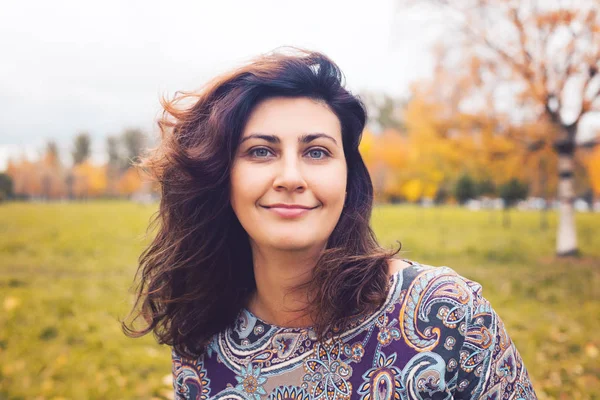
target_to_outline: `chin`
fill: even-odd
[[[279,250],[290,251],[299,251],[306,250],[310,249],[319,244],[315,239],[314,235],[307,235],[307,237],[303,237],[297,233],[287,235],[271,235],[268,241],[270,246]]]
[[[301,241],[296,238],[292,239],[286,239],[276,240],[276,239],[272,241],[271,246],[279,250],[288,251],[301,251],[309,249],[317,244],[312,241]]]

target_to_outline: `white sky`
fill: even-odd
[[[158,100],[161,94],[171,95],[177,90],[190,90],[198,87],[208,79],[257,55],[284,45],[294,45],[322,51],[339,64],[346,77],[349,88],[354,91],[369,90],[399,95],[406,93],[409,82],[430,72],[432,64],[428,47],[439,29],[424,29],[423,22],[428,18],[421,10],[399,11],[392,0],[368,2],[362,1],[304,0],[300,2],[274,1],[128,1],[11,0],[0,3],[0,169],[4,168],[8,155],[24,153],[33,157],[50,138],[57,140],[64,159],[68,160],[72,139],[79,130],[87,130],[93,135],[94,159],[102,159],[105,136],[121,132],[125,127],[139,127],[153,132],[160,107]]]
[[[430,74],[432,67],[430,47],[444,30],[444,19],[427,8],[400,9],[394,0],[304,0],[300,2],[257,0],[170,1],[140,0],[1,0],[0,8],[0,170],[5,168],[8,157],[23,154],[35,159],[50,138],[57,141],[63,160],[69,164],[73,138],[78,131],[86,130],[92,134],[92,159],[101,163],[105,157],[105,136],[120,133],[125,127],[139,127],[150,133],[155,132],[155,121],[160,111],[159,96],[170,96],[177,90],[193,90],[209,79],[260,54],[287,44],[322,51],[340,65],[351,91],[377,91],[399,96],[407,94],[410,82]]]

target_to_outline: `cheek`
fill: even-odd
[[[316,197],[327,206],[341,209],[345,200],[345,195],[347,184],[347,173],[345,165],[325,171],[321,171],[313,177],[311,186]]]
[[[246,207],[254,205],[265,192],[268,182],[268,178],[265,174],[265,171],[255,168],[248,168],[244,165],[234,165],[231,171],[230,180],[230,201],[234,210],[237,214],[240,209]]]
[[[244,203],[244,198],[247,191],[246,184],[247,186],[247,173],[243,170],[245,169],[234,166],[232,169],[230,177],[230,200],[233,207],[237,214],[237,208]]]

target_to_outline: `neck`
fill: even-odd
[[[249,301],[248,307],[251,312],[264,321],[271,324],[286,327],[306,327],[312,325],[312,320],[305,310],[309,303],[307,290],[290,290],[309,281],[322,249],[313,249],[295,252],[261,248],[253,243],[252,248],[256,291]]]

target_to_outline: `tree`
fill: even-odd
[[[508,211],[520,200],[526,199],[529,189],[527,185],[520,182],[518,179],[514,178],[499,187],[499,193],[500,197],[504,200],[504,217],[504,226],[506,227],[510,226],[510,222],[509,215]]]
[[[98,166],[94,165],[88,160],[73,167],[72,173],[73,185],[72,189],[74,197],[81,198],[97,197],[104,194],[107,186],[106,177],[106,170],[105,166]]]
[[[434,202],[436,205],[440,205],[446,203],[450,195],[450,190],[444,185],[438,187],[434,196]]]
[[[56,142],[51,140],[47,142],[44,160],[43,160],[45,165],[51,167],[60,167],[60,160],[58,148]]]
[[[581,120],[589,113],[600,111],[600,11],[597,0],[581,0],[577,2],[568,2],[544,0],[465,0],[461,1],[441,0],[428,1],[442,7],[456,20],[460,36],[453,36],[454,44],[446,44],[460,52],[461,58],[448,68],[467,68],[474,83],[470,89],[462,92],[461,100],[473,101],[477,97],[498,98],[502,93],[516,93],[511,100],[516,105],[510,112],[513,120],[544,121],[556,128],[542,133],[536,137],[513,136],[514,140],[521,142],[529,149],[534,150],[541,145],[549,145],[558,155],[558,198],[560,202],[559,221],[556,243],[556,253],[560,256],[575,255],[579,253],[575,228],[574,209],[575,192],[574,187],[575,155],[579,146],[599,144],[600,139],[595,138],[586,143],[577,142],[576,138]],[[502,107],[502,102],[496,100],[493,104],[496,111]]]
[[[146,136],[140,129],[134,128],[124,130],[122,135],[122,139],[127,159],[127,166],[129,166],[131,162],[136,160],[142,152],[146,144]]]
[[[477,195],[477,191],[476,184],[469,175],[464,174],[460,177],[457,182],[455,188],[455,196],[457,200],[460,204],[464,204],[467,201],[476,197]]]
[[[360,95],[369,112],[369,126],[371,126],[377,131],[394,130],[399,132],[404,131],[405,126],[402,115],[403,111],[406,106],[407,100],[402,98],[394,98],[387,94],[367,92]]]
[[[64,171],[62,167],[56,142],[52,140],[47,142],[45,152],[39,163],[39,170],[41,182],[41,195],[45,200],[58,199],[64,197],[66,190],[65,186]]]
[[[85,132],[80,132],[82,133],[77,134],[74,140],[74,144],[72,152],[73,160],[73,164],[76,165],[80,164],[87,160],[90,156],[91,152],[91,139],[89,133]]]
[[[123,156],[119,145],[119,141],[117,137],[113,136],[108,136],[106,140],[107,151],[108,159],[108,164],[113,166],[120,167],[123,165]]]
[[[0,202],[9,199],[13,197],[13,182],[11,177],[6,173],[0,173]]]
[[[444,185],[448,193],[453,192],[455,184],[462,175],[467,174],[474,180],[490,179],[496,185],[522,172],[521,149],[506,137],[507,133],[520,129],[511,125],[501,117],[467,113],[454,109],[453,94],[440,92],[438,88],[445,88],[451,85],[454,80],[444,74],[435,74],[432,82],[420,82],[412,88],[413,95],[405,113],[405,119],[407,130],[411,173],[438,188]]]
[[[140,170],[136,168],[132,167],[127,170],[121,177],[117,185],[118,190],[121,195],[129,197],[135,193],[142,188],[143,182]]]
[[[117,196],[118,192],[117,183],[121,174],[127,169],[127,161],[123,155],[122,144],[117,136],[108,136],[106,140],[107,153],[108,157],[107,167],[106,171],[107,175],[107,194],[110,196]]]
[[[489,178],[485,178],[485,179],[479,181],[475,183],[475,188],[476,196],[491,196],[496,194],[496,187],[493,181]]]
[[[360,145],[360,152],[373,180],[374,191],[376,199],[385,201],[395,198],[402,197],[402,184],[408,179],[406,175],[407,169],[407,143],[406,138],[397,131],[389,129],[377,135],[365,128]]]
[[[523,200],[527,197],[529,189],[527,184],[520,182],[518,179],[514,178],[499,187],[499,191],[500,197],[504,200],[505,204],[505,208],[510,208],[514,206],[519,200]]]

